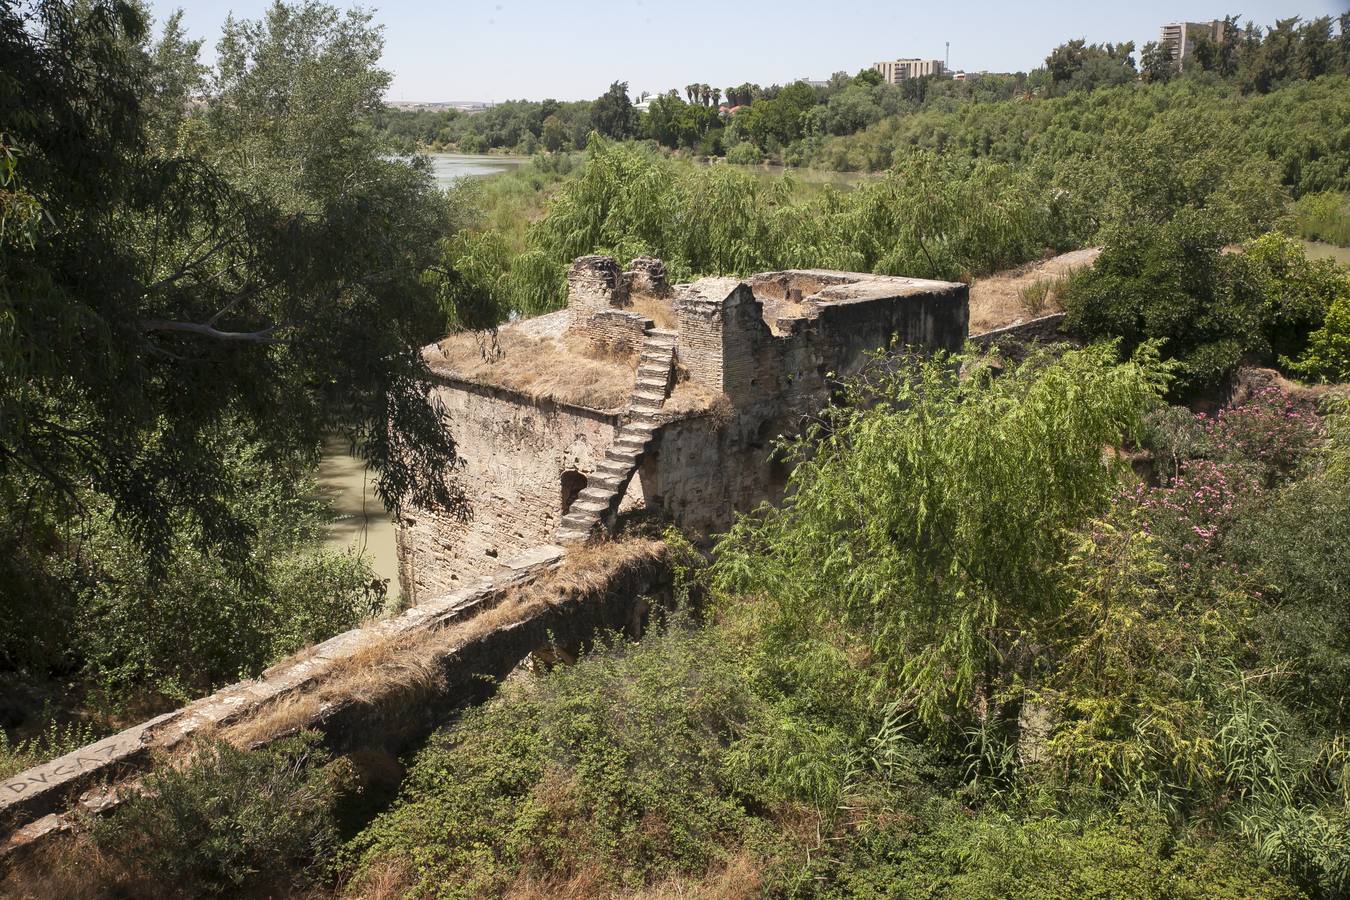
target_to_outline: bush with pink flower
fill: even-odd
[[[1217,460],[1237,463],[1244,462],[1256,464],[1267,481],[1290,473],[1304,456],[1324,439],[1323,421],[1310,404],[1296,400],[1276,387],[1268,386],[1258,391],[1244,402],[1221,410],[1212,417],[1202,417],[1202,425],[1206,433],[1209,456]]]
[[[1138,485],[1129,499],[1137,504],[1145,520],[1144,531],[1155,536],[1168,556],[1177,562],[1180,575],[1189,580],[1206,575],[1216,561],[1216,542],[1225,528],[1232,523],[1248,501],[1263,491],[1262,483],[1251,465],[1196,458],[1184,463],[1179,473],[1162,486],[1150,488],[1142,484]]]

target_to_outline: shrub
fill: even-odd
[[[1054,280],[1040,279],[1036,280],[1020,289],[1019,296],[1023,310],[1028,316],[1035,317],[1040,316],[1046,308],[1052,295],[1052,289],[1056,286]]]
[[[1246,355],[1291,367],[1345,285],[1334,265],[1309,260],[1297,244],[1278,234],[1268,234],[1246,243],[1241,254],[1223,250],[1234,236],[1202,211],[1186,207],[1164,225],[1126,224],[1110,234],[1094,268],[1075,274],[1064,300],[1070,328],[1090,338],[1121,337],[1127,350],[1144,339],[1162,339],[1165,353],[1180,362],[1180,387],[1196,389],[1215,387]]]
[[[791,447],[797,464],[783,508],[740,520],[717,547],[721,586],[772,597],[784,620],[783,634],[842,634],[861,643],[880,680],[913,701],[925,723],[941,730],[981,707],[987,716],[998,703],[1015,716],[1016,686],[1030,660],[1022,646],[1058,614],[1066,594],[1059,570],[1069,551],[1066,532],[1106,507],[1116,483],[1116,472],[1102,465],[1101,446],[1119,443],[1161,392],[1165,374],[1148,347],[1128,363],[1113,366],[1114,346],[1096,346],[1053,358],[1043,353],[993,379],[977,358],[964,359],[964,374],[947,358],[882,369],[879,375],[853,382],[847,406],[825,413],[825,425]]]
[[[757,165],[763,161],[762,151],[753,142],[743,141],[731,147],[727,152],[726,159],[728,163],[739,165]]]
[[[809,873],[835,890],[820,890],[824,895],[930,897],[975,900],[987,898],[1021,898],[1051,900],[1068,897],[1175,900],[1242,900],[1253,897],[1294,899],[1300,894],[1288,883],[1264,870],[1255,854],[1244,848],[1196,837],[1179,840],[1162,816],[1146,808],[1126,810],[1122,815],[1037,815],[1034,810],[974,814],[950,804],[864,831],[834,854],[827,854]]]
[[[1320,381],[1350,381],[1350,290],[1343,290],[1331,303],[1321,326],[1310,334],[1308,347],[1292,367],[1293,371],[1302,377]]]
[[[1306,194],[1298,199],[1293,208],[1294,225],[1300,235],[1308,239],[1322,241],[1342,246],[1350,246],[1350,201],[1346,195],[1331,191]]]
[[[390,863],[410,873],[409,892],[444,897],[499,895],[516,879],[558,880],[585,874],[592,889],[636,887],[679,872],[700,872],[729,853],[746,830],[748,822],[726,764],[726,751],[754,714],[754,703],[732,653],[712,634],[674,625],[634,646],[618,644],[583,658],[576,666],[516,684],[433,739],[417,757],[397,805],[368,828],[353,844],[361,878],[373,878]]]
[[[1208,454],[1219,460],[1254,464],[1268,484],[1291,472],[1324,439],[1321,419],[1308,403],[1296,401],[1277,387],[1267,386],[1238,404],[1221,409],[1213,417],[1200,417],[1208,441]]]
[[[72,721],[61,723],[48,714],[46,724],[31,737],[13,741],[4,730],[0,728],[0,779],[6,779],[18,773],[71,752],[96,740],[95,730],[90,724]]]
[[[311,732],[280,741],[265,749],[245,752],[219,740],[202,747],[185,767],[165,769],[146,778],[146,792],[128,801],[94,831],[100,849],[121,859],[133,873],[147,878],[167,895],[190,897],[268,888],[272,890],[311,883],[322,873],[321,862],[336,849],[337,831],[333,809],[347,770],[325,766],[329,759],[320,747],[320,736]]]

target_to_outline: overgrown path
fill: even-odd
[[[1029,263],[975,279],[970,286],[970,312],[969,331],[973,335],[1008,326],[1043,315],[1062,311],[1053,286],[1076,270],[1093,265],[1101,250],[1098,246],[1072,251],[1047,259]],[[1050,287],[1041,310],[1031,309],[1023,298],[1023,293],[1038,282]]]

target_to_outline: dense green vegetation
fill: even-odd
[[[1215,385],[1243,359],[1282,360],[1306,376],[1339,378],[1349,361],[1335,346],[1344,329],[1328,312],[1350,301],[1350,279],[1344,269],[1329,261],[1312,261],[1293,240],[1273,232],[1243,244],[1241,253],[1224,253],[1227,234],[1214,215],[1187,209],[1161,225],[1146,222],[1124,225],[1112,233],[1095,267],[1076,276],[1066,293],[1070,327],[1088,337],[1122,337],[1128,347],[1146,339],[1162,339],[1169,354],[1179,360],[1179,387],[1195,389]],[[1318,329],[1314,347],[1308,347],[1312,330]]]
[[[1348,765],[1344,736],[1350,652],[1343,596],[1350,581],[1338,543],[1347,519],[1345,412],[1327,418],[1271,389],[1209,418],[1158,402],[1168,376],[1150,347],[1123,364],[1105,347],[1034,358],[999,377],[975,359],[880,373],[852,383],[854,405],[829,413],[818,434],[800,442],[789,501],[744,519],[718,546],[711,570],[694,576],[712,591],[706,624],[680,620],[640,643],[599,652],[573,668],[515,685],[446,731],[419,754],[398,803],[351,844],[358,880],[394,881],[419,896],[492,896],[512,887],[578,895],[655,885],[731,885],[745,893],[803,896],[1339,896],[1350,884]],[[1123,463],[1102,467],[1099,446],[1131,435],[1157,450],[1155,480],[1138,480]]]
[[[210,74],[174,15],[152,43],[143,13],[131,3],[47,3],[0,8],[0,179],[0,612],[0,678],[7,685],[4,724],[34,726],[49,679],[67,685],[58,702],[109,713],[178,701],[260,669],[278,656],[352,625],[379,607],[385,591],[359,557],[314,552],[327,513],[314,496],[313,471],[324,435],[345,433],[380,474],[380,494],[395,508],[407,500],[453,504],[453,449],[427,396],[418,347],[444,331],[445,310],[423,273],[441,262],[436,243],[453,221],[427,170],[390,159],[370,122],[390,79],[377,65],[381,40],[369,17],[312,3],[273,6],[263,20],[227,23]]]
[[[588,252],[664,257],[674,278],[802,266],[966,279],[1061,250],[1102,243],[1099,262],[1057,290],[1083,347],[1043,349],[1019,364],[995,355],[880,356],[779,453],[793,467],[787,500],[744,516],[702,556],[677,535],[682,608],[636,644],[614,638],[571,666],[513,680],[413,753],[398,800],[381,809],[365,782],[382,761],[334,759],[308,734],[251,752],[211,741],[169,764],[41,878],[55,895],[591,896],[620,893],[827,896],[1345,897],[1350,886],[1350,412],[1339,388],[1244,388],[1210,415],[1170,403],[1224,396],[1239,362],[1262,362],[1312,382],[1350,379],[1350,275],[1308,258],[1286,231],[1341,241],[1350,169],[1350,45],[1324,19],[1203,43],[1185,76],[1148,46],[1136,71],[1130,45],[1064,44],[1030,75],[883,86],[873,72],[811,86],[726,88],[735,116],[718,112],[719,90],[696,83],[637,114],[621,81],[589,104],[513,103],[468,116],[385,111],[379,35],[369,16],[302,1],[226,27],[211,74],[173,17],[155,42],[134,5],[50,2],[0,9],[0,606],[4,723],[29,737],[0,736],[0,773],[75,748],[95,733],[40,702],[72,684],[62,702],[114,719],[195,696],[378,611],[385,595],[360,557],[316,552],[325,512],[312,487],[320,438],[338,430],[378,469],[386,501],[455,505],[448,445],[416,349],[451,327],[479,329],[560,306],[567,263]],[[514,175],[437,192],[423,163],[395,157],[413,145],[553,151]],[[846,189],[671,158],[671,150],[885,172]]]
[[[1014,161],[1053,147],[1080,154],[1083,140],[1141,127],[1149,115],[1181,106],[1215,124],[1228,124],[1240,138],[1282,160],[1287,181],[1301,191],[1347,188],[1344,163],[1303,179],[1287,167],[1314,163],[1329,152],[1344,152],[1345,86],[1332,88],[1338,122],[1329,129],[1334,148],[1276,121],[1287,102],[1264,102],[1259,97],[1328,76],[1350,76],[1349,12],[1334,24],[1330,17],[1279,20],[1269,29],[1228,16],[1221,42],[1199,34],[1184,73],[1156,44],[1145,45],[1136,64],[1133,43],[1087,45],[1081,38],[1056,47],[1032,73],[973,76],[961,82],[938,76],[912,79],[898,85],[883,84],[878,73],[868,68],[852,77],[840,71],[822,86],[745,84],[725,89],[726,105],[718,107],[723,90],[696,83],[651,98],[647,110],[638,115],[630,107],[626,83],[618,82],[593,103],[511,101],[477,113],[388,110],[379,117],[382,127],[406,141],[469,152],[500,148],[526,153],[584,148],[589,129],[615,139],[646,138],[666,148],[749,163],[769,157],[793,165],[881,171],[916,145]],[[1063,146],[1064,129],[1082,133],[1072,146]],[[1319,122],[1314,110],[1308,110],[1307,124]],[[1085,127],[1082,116],[1097,120]]]

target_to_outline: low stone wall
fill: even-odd
[[[654,327],[653,320],[639,314],[618,310],[602,310],[582,319],[576,320],[568,330],[569,335],[581,338],[597,351],[619,357],[635,355],[640,348],[646,331]]]
[[[598,560],[593,571],[576,572],[543,601],[525,607],[520,615],[456,643],[451,632],[443,646],[435,642],[438,631],[470,621],[529,590],[549,591],[551,582],[535,583],[559,569],[565,553],[556,546],[542,546],[503,565],[500,573],[466,589],[410,609],[398,617],[343,633],[271,668],[258,679],[238,683],[174,712],[168,713],[5,780],[0,787],[0,858],[70,828],[81,814],[106,812],[139,787],[139,779],[159,756],[185,746],[194,738],[244,729],[283,708],[287,729],[248,743],[261,743],[301,729],[318,729],[337,753],[359,748],[398,752],[442,722],[455,708],[488,697],[495,683],[532,652],[553,642],[562,647],[588,642],[598,629],[635,628],[646,611],[644,597],[664,597],[669,591],[669,571],[663,546],[648,542],[639,552],[615,550],[616,561],[606,566],[603,547],[586,551]],[[419,664],[434,669],[436,677],[421,681],[416,699],[381,694],[364,681],[360,692],[342,693],[342,675],[364,666],[377,671],[386,652],[395,667],[409,642],[419,642]]]
[[[1066,340],[1067,336],[1062,329],[1066,317],[1066,313],[1054,313],[1012,325],[971,336],[970,340],[980,346],[987,346],[1005,339],[1018,341],[1053,342]]]

